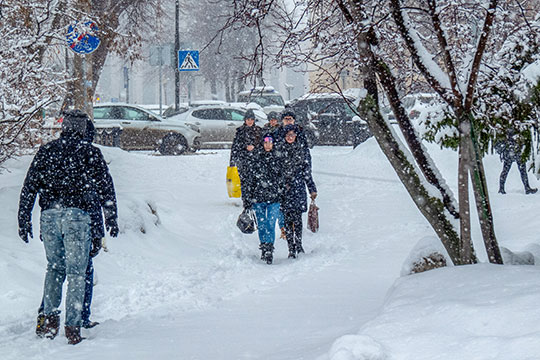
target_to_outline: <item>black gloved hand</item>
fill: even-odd
[[[26,243],[28,243],[29,242],[28,237],[33,238],[32,225],[32,223],[30,222],[25,222],[21,227],[20,225],[18,232],[21,239]]]
[[[100,238],[93,238],[92,241],[92,247],[89,255],[91,256],[89,257],[95,257],[99,252],[102,247],[102,239]]]
[[[106,220],[106,229],[109,233],[111,237],[117,237],[119,233],[119,229],[118,225],[117,220],[113,218],[113,219]]]

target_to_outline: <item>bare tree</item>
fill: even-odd
[[[253,57],[271,53],[281,64],[303,62],[328,73],[326,79],[338,86],[335,74],[346,67],[354,67],[359,77],[363,78],[367,95],[358,110],[367,121],[373,134],[415,203],[440,238],[455,265],[477,262],[472,244],[469,202],[469,178],[472,183],[483,238],[490,263],[503,263],[493,228],[493,221],[482,161],[482,152],[478,145],[478,124],[474,117],[478,88],[477,81],[481,70],[490,64],[490,55],[500,47],[498,35],[525,23],[531,11],[521,11],[517,6],[492,0],[488,2],[417,0],[362,1],[358,0],[313,0],[292,3],[275,0],[234,0],[235,14],[230,18],[233,23],[253,24],[263,30],[262,24],[272,27],[284,40],[267,49],[262,40]],[[454,198],[420,140],[401,102],[405,84],[414,88],[431,89],[446,105],[447,115],[453,118],[459,138],[458,203]],[[377,91],[383,89],[406,140],[407,146],[399,142],[380,114],[378,102],[382,95]],[[454,217],[460,218],[459,233],[455,226]],[[493,25],[497,19],[496,36],[492,35]],[[496,17],[499,12],[506,16]]]

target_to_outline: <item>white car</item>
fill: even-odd
[[[261,106],[266,114],[268,114],[273,111],[278,113],[282,112],[285,108],[285,103],[282,96],[273,87],[269,86],[264,86],[260,87],[256,87],[250,90],[241,91],[237,95],[237,102],[247,104],[251,103],[255,103]]]
[[[94,105],[93,113],[96,130],[95,143],[119,147],[126,150],[158,150],[165,155],[179,155],[188,150],[197,151],[200,147],[200,136],[199,129],[193,125],[188,125],[181,122],[163,118],[156,114],[139,106],[119,103],[105,103]]]
[[[194,126],[200,129],[200,146],[203,148],[226,148],[231,146],[235,136],[237,128],[243,125],[244,121],[244,116],[247,110],[243,108],[226,104],[221,105],[203,106],[192,108],[185,112],[168,118],[168,120],[181,122],[189,126]],[[263,126],[267,119],[256,115],[256,125]]]

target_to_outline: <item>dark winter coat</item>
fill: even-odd
[[[515,136],[513,131],[509,130],[506,137],[505,141],[501,141],[496,144],[495,148],[501,159],[503,162],[509,161],[513,162],[514,161],[521,162],[522,148],[517,142],[514,137]]]
[[[281,201],[283,190],[283,182],[282,163],[275,149],[268,152],[261,147],[257,148],[257,158],[254,169],[255,169],[255,185],[253,191],[253,203],[278,203]]]
[[[272,137],[276,140],[278,139],[280,134],[279,133],[281,127],[280,125],[274,126],[270,125],[270,123],[266,123],[262,128],[263,133],[272,135]]]
[[[287,125],[290,127],[294,127],[296,131],[297,135],[296,141],[301,147],[304,160],[308,163],[311,169],[311,157],[309,148],[307,138],[302,126],[294,124],[296,125]],[[287,132],[284,126],[280,126],[275,132],[276,144],[281,145],[285,143],[285,136]]]
[[[257,159],[257,152],[255,148],[251,151],[246,150],[248,145],[252,145],[256,147],[260,143],[261,133],[261,127],[254,125],[250,127],[244,124],[238,128],[231,148],[230,165],[233,166],[237,166],[240,178],[242,197],[244,207],[250,207],[253,203],[253,191],[256,185],[255,176],[255,171],[254,167]]]
[[[31,215],[35,200],[39,193],[39,204],[42,211],[56,207],[81,209],[93,216],[92,221],[99,222],[97,226],[92,226],[92,236],[103,237],[103,227],[99,228],[100,221],[96,214],[101,214],[102,207],[105,214],[105,221],[109,224],[116,222],[117,216],[116,198],[112,179],[100,150],[83,139],[79,135],[62,132],[60,138],[42,146],[35,156],[26,176],[20,196],[18,218],[20,229],[31,221]]]
[[[245,124],[237,128],[231,149],[230,162],[231,166],[237,166],[239,170],[251,166],[256,156],[254,151],[249,151],[246,149],[248,145],[252,145],[256,146],[260,143],[261,137],[261,129],[258,125],[248,126]]]
[[[102,239],[105,235],[102,207],[107,200],[108,199],[101,199],[101,203],[96,205],[89,213],[91,220],[91,237],[94,239]],[[84,136],[83,140],[89,143],[93,142],[95,134],[95,128],[92,121],[88,119],[85,137]],[[115,190],[113,184],[112,178],[107,170],[106,176],[109,178],[104,182],[109,188],[102,191],[103,193],[107,194],[111,194],[116,208],[116,202]],[[116,209],[114,211],[116,215]]]
[[[311,161],[306,159],[304,148],[297,138],[291,145],[285,141],[280,143],[278,152],[282,168],[284,185],[284,191],[281,204],[281,208],[284,213],[293,212],[307,212],[307,200],[306,185],[310,193],[317,192],[316,186],[313,180],[311,170]]]

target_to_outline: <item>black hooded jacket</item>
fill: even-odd
[[[91,214],[98,212],[101,216],[101,207],[103,207],[106,223],[116,222],[117,216],[116,199],[113,182],[106,163],[99,149],[75,133],[63,132],[59,139],[50,142],[39,149],[27,173],[20,196],[18,218],[20,229],[31,221],[31,215],[36,197],[39,193],[39,204],[42,211],[53,208],[78,208]],[[103,232],[103,227],[95,234],[95,226],[92,227],[93,236],[98,237],[100,231]]]
[[[253,190],[253,203],[278,203],[282,200],[283,188],[283,174],[281,161],[275,149],[267,153],[261,145],[257,150],[257,160],[254,165],[254,169],[256,185]]]
[[[254,151],[249,151],[246,149],[248,145],[253,145],[255,146],[260,143],[262,129],[258,125],[248,126],[245,124],[237,128],[231,149],[230,166],[238,166],[240,173],[243,170],[248,169],[255,160],[256,154]]]

